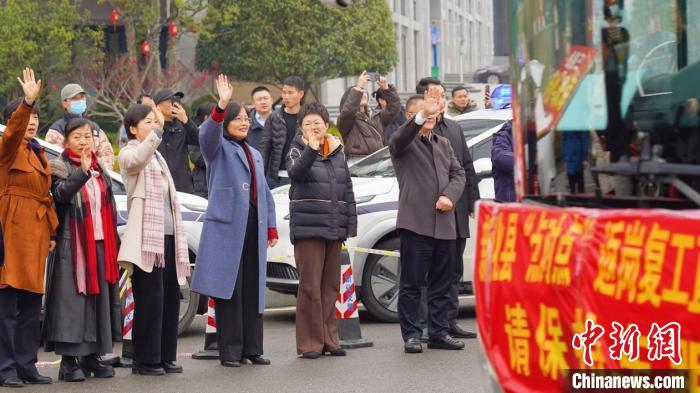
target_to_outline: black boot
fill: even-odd
[[[109,378],[114,376],[115,374],[113,367],[109,365],[103,364],[99,356],[95,354],[91,354],[82,358],[80,364],[86,376],[94,375],[95,378]]]
[[[85,375],[79,364],[77,357],[73,356],[62,356],[59,372],[59,380],[70,382],[77,382],[85,380]]]

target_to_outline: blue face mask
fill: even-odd
[[[70,112],[75,115],[82,115],[86,110],[87,109],[86,100],[78,100],[76,101],[72,101],[70,104]]]

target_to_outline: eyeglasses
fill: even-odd
[[[240,117],[236,117],[231,120],[233,121],[245,122],[250,123],[251,121],[252,120],[248,117],[243,117],[245,118]]]
[[[322,121],[316,121],[314,122],[306,122],[302,123],[302,127],[304,128],[308,128],[314,126],[318,127],[322,127],[325,123]]]

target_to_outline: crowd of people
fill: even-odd
[[[400,186],[397,228],[401,241],[402,262],[398,310],[405,353],[422,353],[422,342],[435,349],[463,349],[465,344],[456,338],[476,338],[476,334],[462,329],[457,322],[464,249],[479,192],[470,154],[460,126],[445,116],[447,108],[444,85],[437,79],[423,78],[404,107],[394,87],[378,74],[363,72],[341,100],[338,128],[342,137],[331,135],[329,111],[318,102],[304,102],[305,82],[296,75],[283,80],[282,107],[274,110],[271,90],[261,86],[251,92],[252,109],[233,101],[233,87],[225,75],[216,78],[217,102],[201,105],[191,118],[180,103],[185,94],[167,88],[139,96],[126,112],[120,132],[118,162],[127,192],[128,217],[121,240],[117,233],[117,213],[109,173],[116,156],[103,130],[86,116],[86,92],[77,84],[67,84],[60,92],[65,115],[50,126],[45,140],[65,148],[59,158],[49,162],[36,138],[39,125],[37,102],[42,85],[30,68],[18,79],[25,96],[10,103],[4,112],[6,127],[0,146],[0,226],[4,246],[0,266],[0,385],[8,387],[52,383],[51,378],[40,375],[35,365],[40,344],[61,356],[59,379],[76,383],[90,377],[109,378],[115,370],[101,359],[121,337],[120,267],[130,274],[134,297],[133,342],[134,374],[159,375],[184,372],[176,360],[180,289],[192,272],[176,191],[206,196],[208,204],[191,284],[191,290],[214,299],[221,366],[270,365],[263,352],[263,317],[268,249],[278,243],[272,188],[290,183],[290,235],[299,276],[296,318],[296,352],[303,359],[346,355],[338,336],[334,305],[340,289],[341,247],[346,240],[357,235],[357,210],[348,163],[388,146]],[[449,108],[466,112],[471,105],[460,87],[451,93],[460,100]],[[380,86],[373,94],[380,107],[370,108],[367,86],[372,80]],[[42,295],[45,299],[45,315],[41,324]]]

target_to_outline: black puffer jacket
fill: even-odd
[[[325,159],[318,152],[308,147],[299,135],[293,140],[286,162],[286,167],[291,181],[290,196],[290,234],[292,244],[297,240],[312,239],[341,240],[356,236],[357,226],[356,206],[351,179],[342,145],[337,137],[329,136],[331,154]]]
[[[284,149],[289,130],[288,131],[284,115],[284,106],[279,109],[273,111],[266,121],[263,130],[259,150],[262,156],[266,176],[270,185],[270,189],[276,187],[280,179],[279,171],[283,170],[284,160],[286,159]],[[252,121],[256,121],[253,117]]]

